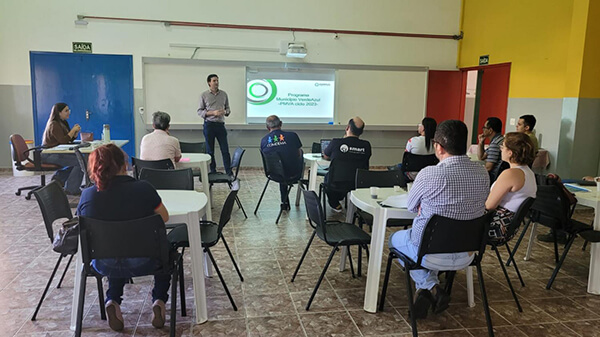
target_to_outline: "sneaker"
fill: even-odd
[[[343,210],[341,204],[338,204],[334,209],[332,206],[332,210],[337,213],[341,213]]]
[[[231,184],[231,190],[234,191],[239,191],[240,187],[240,184],[238,179],[235,179]]]
[[[537,235],[537,237],[538,241],[545,242],[553,243],[554,241],[554,236],[551,230],[549,233],[545,234],[541,234]],[[557,243],[562,244],[566,244],[567,240],[565,233],[559,231],[557,234]]]
[[[281,210],[285,211],[289,211],[291,209],[290,204],[286,202],[287,203],[281,203],[280,206]]]
[[[419,290],[415,301],[413,305],[413,310],[411,313],[409,310],[409,317],[413,317],[416,319],[425,319],[427,316],[430,307],[432,303],[432,295],[429,290],[425,289]]]
[[[156,328],[160,328],[164,327],[166,319],[166,313],[165,302],[161,300],[155,300],[152,306],[152,317],[151,324]]]
[[[444,311],[449,307],[450,297],[450,295],[446,293],[444,289],[438,285],[436,285],[434,289],[435,289],[435,295],[433,295],[433,312],[436,314],[442,313]]]
[[[120,306],[118,303],[110,299],[105,306],[106,314],[109,326],[112,330],[116,331],[120,331],[124,329],[124,322]]]

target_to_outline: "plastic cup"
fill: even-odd
[[[373,199],[377,199],[378,195],[378,192],[379,188],[377,187],[370,187],[370,192],[371,196]]]

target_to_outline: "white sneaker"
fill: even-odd
[[[238,179],[236,179],[232,182],[231,189],[233,191],[239,191],[240,187],[240,184]]]
[[[334,208],[331,207],[332,210],[337,213],[341,213],[343,210],[341,205],[339,204],[337,204],[339,205]]]
[[[124,329],[124,322],[120,306],[118,303],[110,299],[105,306],[106,314],[109,326],[112,330],[116,331],[120,331]]]
[[[152,313],[153,311],[151,323],[155,328],[160,328],[164,327],[166,319],[166,311],[165,302],[161,300],[155,300],[152,306]]]

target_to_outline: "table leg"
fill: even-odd
[[[317,184],[317,175],[318,165],[317,160],[312,160],[311,163],[309,178],[309,183],[308,190],[310,190],[314,191],[318,193]]]
[[[200,161],[200,166],[202,182],[203,191],[207,197],[206,214],[206,219],[210,221],[212,221],[212,207],[211,209],[212,204],[210,187],[208,175],[208,166],[206,161],[202,161],[201,163]]]
[[[590,243],[591,247],[591,255],[589,272],[588,279],[588,285],[587,292],[593,294],[600,295],[600,243]],[[600,230],[600,202],[597,202],[595,207],[594,228],[596,231]]]
[[[466,269],[466,277],[467,293],[468,305],[469,307],[473,307],[475,306],[474,295],[473,274],[473,267],[469,265]]]
[[[79,289],[82,281],[81,276],[83,265],[82,257],[81,253],[81,244],[79,241],[78,248],[78,253],[76,254],[75,271],[75,275],[73,293],[72,307],[71,314],[71,320],[70,329],[75,331],[77,320],[77,309],[79,306],[79,297],[78,299]],[[84,282],[87,280],[83,280]]]
[[[206,322],[208,318],[207,313],[205,283],[203,272],[204,268],[203,250],[201,240],[200,226],[198,225],[199,221],[199,217],[197,212],[190,212],[188,215],[188,219],[187,223],[188,229],[192,263],[191,262],[192,269],[193,285],[196,308],[196,323],[199,324]],[[210,212],[210,209],[207,205],[207,211]]]
[[[379,208],[378,211],[373,214],[373,227],[371,235],[370,252],[364,302],[364,310],[368,312],[375,313],[377,312],[377,302],[379,286],[381,266],[383,252],[384,246],[387,217],[387,210],[384,208]]]

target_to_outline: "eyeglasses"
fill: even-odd
[[[485,125],[481,128],[484,129],[490,129],[490,127],[489,126],[485,126]]]

